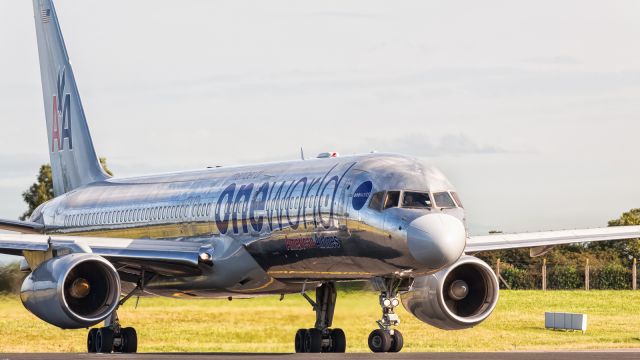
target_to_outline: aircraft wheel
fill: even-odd
[[[96,352],[101,353],[112,353],[113,349],[114,332],[110,328],[104,327],[98,330],[96,334]]]
[[[306,340],[308,331],[307,329],[300,329],[296,332],[295,337],[295,352],[298,353],[303,353],[307,352],[305,345]]]
[[[370,333],[368,340],[368,344],[372,352],[379,353],[388,352],[391,346],[391,342],[392,342],[390,334],[380,329],[376,329]]]
[[[98,330],[97,328],[93,328],[89,330],[87,337],[87,351],[90,353],[96,353],[97,349],[96,344],[96,337]]]
[[[306,352],[313,353],[320,353],[322,350],[322,331],[314,328],[308,330],[305,343],[305,348]]]
[[[331,343],[331,347],[330,352],[337,353],[344,353],[346,349],[346,339],[344,331],[338,328],[336,329],[332,329],[330,332]]]
[[[400,352],[403,347],[403,337],[401,332],[397,330],[394,330],[393,336],[392,334],[391,337],[392,342],[390,347],[389,352]]]
[[[121,342],[120,351],[123,353],[137,353],[137,334],[134,328],[128,327],[121,329]]]

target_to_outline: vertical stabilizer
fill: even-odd
[[[51,165],[54,189],[54,194],[57,196],[86,184],[103,180],[108,177],[103,171],[95,152],[86,120],[72,69],[70,63],[54,6],[52,0],[33,0],[42,85]]]

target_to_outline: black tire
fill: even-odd
[[[119,350],[123,353],[137,353],[137,334],[135,329],[131,327],[121,329],[121,338],[122,342]]]
[[[401,351],[403,347],[403,337],[401,332],[397,330],[394,330],[394,332],[391,336],[392,343],[389,352],[396,352],[396,353]]]
[[[93,328],[89,330],[87,337],[87,349],[88,353],[96,353],[97,349],[96,344],[96,337],[98,330],[97,328]]]
[[[103,327],[98,330],[96,334],[96,352],[101,353],[111,353],[113,350],[113,338],[114,332],[109,328]]]
[[[331,343],[331,352],[336,353],[344,353],[346,350],[346,337],[344,331],[341,329],[337,328],[330,331]]]
[[[295,352],[298,353],[303,353],[307,352],[305,347],[305,343],[307,335],[308,330],[306,329],[300,329],[296,332],[295,339]]]
[[[368,340],[368,344],[371,351],[375,353],[379,353],[388,352],[391,346],[391,341],[392,343],[391,336],[387,332],[380,329],[376,329],[370,333]]]
[[[305,343],[305,348],[306,352],[313,353],[320,353],[322,350],[322,331],[314,328],[308,330]]]

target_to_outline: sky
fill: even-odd
[[[308,156],[332,150],[344,155],[376,151],[397,152],[420,157],[440,168],[456,186],[466,206],[470,231],[478,235],[493,229],[512,232],[604,226],[623,212],[640,205],[638,138],[640,131],[640,33],[639,1],[400,1],[348,0],[323,1],[59,0],[55,2],[97,153],[107,158],[111,171],[120,176],[299,158],[300,146]],[[49,161],[31,1],[0,0],[0,120],[4,125],[0,135],[0,218],[16,219],[26,208],[20,195],[35,179],[39,165]]]

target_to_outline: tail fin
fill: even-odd
[[[109,178],[102,169],[95,152],[72,69],[70,63],[54,6],[52,0],[33,0],[42,84],[54,190],[56,196],[60,195],[83,185]]]

